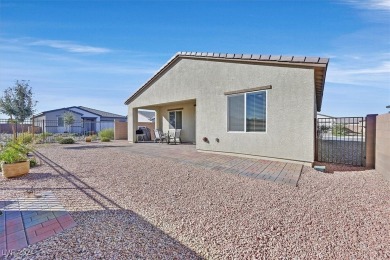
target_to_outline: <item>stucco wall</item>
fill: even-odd
[[[375,162],[375,166],[376,170],[384,176],[384,178],[390,181],[390,114],[384,114],[382,115],[378,115],[376,119],[376,145]]]
[[[314,70],[289,67],[257,65],[251,64],[210,61],[203,60],[181,59],[166,73],[157,80],[137,98],[129,104],[129,122],[132,122],[133,109],[150,106],[158,106],[165,103],[196,99],[196,149],[204,150],[239,153],[309,162],[314,160],[314,130],[315,107]],[[267,90],[267,133],[233,133],[227,132],[227,97],[223,92],[252,88],[271,84],[273,89]],[[202,141],[202,137],[208,137],[210,144]],[[133,130],[129,123],[129,134]],[[215,142],[215,138],[219,138],[220,142]],[[129,142],[133,138],[129,136]]]

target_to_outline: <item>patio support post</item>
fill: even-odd
[[[162,130],[160,123],[160,109],[155,109],[155,129],[159,129]]]
[[[131,142],[135,143],[137,141],[136,136],[136,132],[138,124],[138,108],[133,108],[129,107],[128,114],[128,141]]]

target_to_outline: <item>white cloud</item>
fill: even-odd
[[[3,89],[12,86],[15,80],[26,79],[30,81],[35,97],[39,102],[37,107],[38,111],[50,110],[59,107],[64,107],[74,105],[83,105],[119,114],[126,114],[126,108],[123,103],[136,89],[157,70],[161,63],[161,56],[156,57],[155,53],[145,53],[128,50],[113,50],[104,55],[71,55],[69,51],[49,52],[47,46],[51,45],[59,47],[74,47],[74,43],[64,45],[57,41],[51,41],[26,38],[9,39],[0,37],[0,84],[0,96]],[[91,51],[91,49],[81,48],[77,50]],[[45,46],[40,49],[36,46]]]
[[[27,45],[36,46],[44,46],[62,50],[73,53],[97,54],[99,54],[111,52],[111,50],[106,48],[96,47],[86,45],[82,45],[66,41],[50,40],[38,40],[30,43]]]
[[[390,11],[390,0],[347,0],[346,2],[354,5],[359,8],[366,9],[370,9],[386,11]]]
[[[373,88],[388,90],[390,87],[390,68],[389,53],[373,53],[369,56],[349,54],[341,55],[337,56],[330,60],[329,66],[328,68],[326,81],[332,83],[366,86]]]

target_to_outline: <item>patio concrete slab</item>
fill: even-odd
[[[193,166],[241,176],[295,186],[297,186],[303,168],[303,164],[265,160],[261,159],[242,157],[231,155],[199,152],[195,149],[195,145],[184,144],[170,145],[158,143],[135,143],[127,146],[117,147],[118,151],[137,154],[155,158],[162,158],[166,160],[171,160],[181,164],[188,164]]]
[[[43,240],[61,232],[65,230],[73,227],[77,225],[72,218],[62,205],[59,202],[51,191],[46,191],[36,196],[32,193],[30,197],[19,198],[12,201],[0,201],[0,209],[1,213],[0,218],[0,251],[5,252],[12,252],[12,250],[18,250]]]

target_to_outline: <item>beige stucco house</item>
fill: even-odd
[[[287,56],[228,54],[191,52],[179,52],[160,69],[156,74],[124,102],[128,107],[128,141],[136,141],[135,132],[138,120],[138,109],[156,110],[155,122],[156,128],[166,132],[171,128],[182,129],[182,142],[196,143],[196,148],[201,151],[232,153],[303,162],[313,162],[315,151],[315,119],[318,111],[320,111],[328,62],[327,58]],[[209,142],[204,142],[205,136]]]

